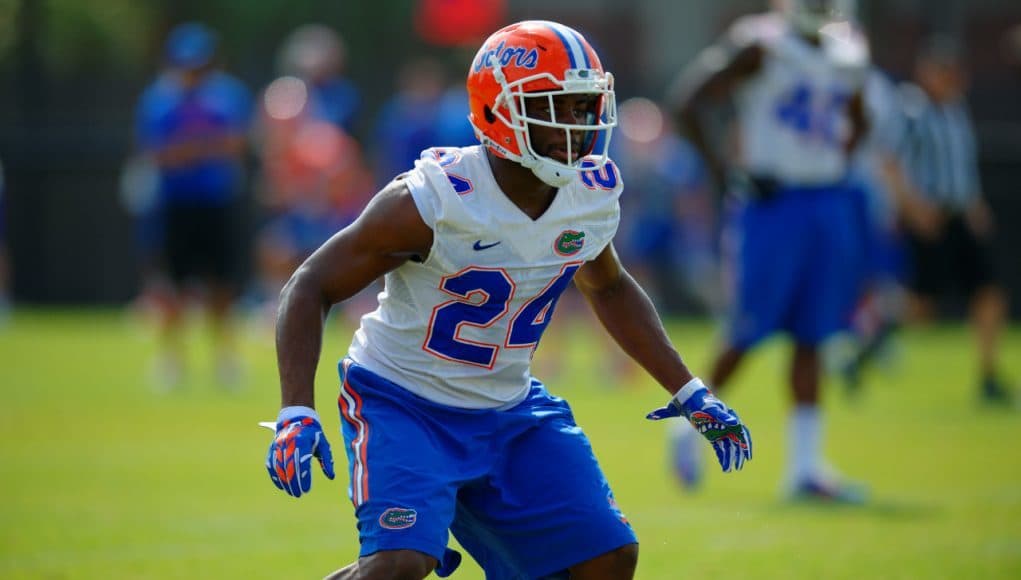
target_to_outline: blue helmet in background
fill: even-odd
[[[188,69],[197,69],[210,63],[215,53],[217,45],[216,34],[208,27],[196,21],[177,25],[170,33],[167,40],[165,50],[168,63],[173,66]]]

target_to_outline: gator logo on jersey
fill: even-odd
[[[570,256],[576,254],[583,248],[585,233],[572,230],[565,230],[559,235],[554,244],[554,249],[557,254],[563,256]]]
[[[413,509],[393,507],[385,510],[379,518],[379,523],[383,528],[395,530],[410,528],[417,522],[417,512]]]

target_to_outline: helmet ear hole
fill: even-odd
[[[490,124],[496,122],[496,117],[489,106],[487,104],[484,108],[483,112],[485,120]]]

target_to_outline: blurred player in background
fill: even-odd
[[[365,316],[340,367],[342,385],[339,401],[361,548],[359,559],[330,578],[423,578],[433,572],[446,577],[461,558],[447,547],[448,529],[491,578],[627,579],[634,576],[638,539],[617,504],[588,442],[563,399],[553,397],[531,373],[530,362],[563,291],[573,280],[611,336],[672,395],[668,405],[649,414],[649,418],[683,417],[698,424],[727,472],[751,457],[751,441],[740,420],[694,377],[673,348],[649,298],[619,263],[612,241],[618,225],[622,179],[606,152],[616,117],[612,75],[604,71],[594,50],[575,30],[553,22],[529,20],[494,32],[478,52],[467,79],[472,121],[482,146],[425,149],[411,171],[399,175],[372,200],[360,217],[313,254],[292,277],[282,295],[276,344],[283,399],[266,465],[275,486],[295,497],[310,491],[313,456],[329,478],[333,476],[332,455],[314,407],[314,385],[324,319],[332,304],[349,298],[382,274],[387,278],[378,309]]]
[[[360,145],[349,133],[360,99],[358,89],[342,75],[344,64],[344,44],[337,33],[324,25],[306,25],[294,31],[282,46],[278,66],[282,74],[263,90],[256,134],[263,169],[259,183],[264,223],[257,236],[258,295],[275,321],[277,297],[285,282],[308,256],[334,234],[353,221],[373,191],[372,175],[364,161]],[[358,316],[372,308],[361,299],[355,307]]]
[[[991,249],[995,220],[983,196],[979,175],[977,146],[971,120],[965,101],[966,77],[957,43],[950,38],[936,37],[928,44],[919,56],[915,69],[916,89],[905,92],[906,127],[902,144],[903,154],[911,180],[924,197],[939,208],[938,234],[933,238],[914,235],[910,238],[912,263],[910,314],[913,320],[930,320],[936,313],[938,299],[959,286],[969,299],[970,319],[975,333],[979,358],[979,392],[984,400],[994,403],[1007,403],[1011,398],[999,375],[999,341],[1007,313],[1006,297],[999,283]]]
[[[465,145],[463,144],[437,142],[437,118],[447,88],[446,73],[441,62],[432,57],[417,57],[403,64],[399,69],[396,80],[396,92],[380,107],[372,137],[376,180],[379,184],[385,184],[395,175],[413,164],[423,150],[438,143],[448,146]]]
[[[326,121],[350,134],[355,133],[359,114],[362,110],[362,100],[361,91],[347,75],[347,49],[343,38],[332,28],[319,24],[308,24],[295,29],[285,41],[278,55],[277,68],[284,74],[302,79],[308,90],[308,108],[318,118]]]
[[[844,484],[824,468],[820,405],[820,345],[846,326],[856,296],[854,270],[862,258],[856,227],[856,200],[847,185],[848,156],[866,130],[861,95],[868,63],[868,46],[851,25],[851,2],[793,1],[776,2],[773,12],[740,18],[720,43],[704,52],[684,75],[677,108],[681,124],[719,182],[743,198],[735,209],[725,238],[733,270],[733,304],[722,351],[713,366],[709,384],[723,389],[750,349],[775,332],[786,332],[794,342],[789,374],[794,404],[789,420],[787,483],[792,497],[855,501],[861,498],[860,490]],[[712,143],[703,125],[704,110],[714,103],[732,103],[735,110],[736,148],[724,154]],[[689,455],[698,448],[683,442],[692,439],[690,432],[675,442],[678,454]],[[698,460],[678,458],[679,463],[697,467]],[[685,476],[686,482],[698,479],[695,473]]]
[[[164,266],[172,286],[169,296],[161,302],[163,309],[161,336],[163,352],[158,363],[159,379],[169,387],[181,381],[184,365],[183,322],[189,295],[195,290],[207,305],[215,338],[218,379],[225,384],[236,383],[239,367],[228,316],[236,293],[236,268],[239,262],[236,202],[244,181],[243,163],[250,113],[250,94],[241,82],[217,68],[214,62],[217,42],[214,32],[200,23],[184,23],[172,30],[165,45],[166,67],[141,96],[137,111],[136,131],[139,148],[154,161],[159,173],[158,209],[162,222]]]
[[[449,144],[454,147],[467,146],[475,142],[474,131],[468,119],[467,94],[462,82],[450,82],[441,96],[435,120],[435,126],[436,142]]]

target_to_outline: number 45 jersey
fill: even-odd
[[[482,146],[462,148],[437,148],[424,151],[405,181],[424,221],[434,232],[430,253],[423,262],[409,261],[386,275],[377,310],[363,316],[348,353],[359,364],[423,398],[446,405],[465,408],[508,408],[525,399],[530,387],[530,359],[552,317],[558,300],[581,265],[599,255],[611,242],[619,222],[620,175],[612,161],[598,169],[584,160],[577,180],[560,189],[545,214],[534,220],[521,211],[498,187]]]
[[[780,14],[770,14],[745,16],[735,23],[729,33],[729,43],[737,48],[756,43],[764,50],[762,68],[740,88],[735,99],[739,128],[739,165],[749,174],[772,178],[790,186],[820,186],[840,182],[847,170],[846,143],[850,134],[849,101],[862,87],[868,71],[868,44],[850,24],[836,24],[824,27],[819,37],[819,46],[814,46],[793,31]]]

